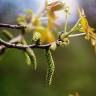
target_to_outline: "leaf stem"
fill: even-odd
[[[67,28],[68,18],[68,13],[66,13],[65,18],[64,30],[64,34],[65,33],[67,32]]]

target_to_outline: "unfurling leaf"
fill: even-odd
[[[63,2],[59,1],[54,1],[56,2],[52,2],[52,3],[48,5],[47,9],[53,11],[57,11],[63,9],[65,4]]]
[[[82,10],[78,9],[78,11],[80,19],[81,29],[78,31],[83,32],[87,33],[85,35],[85,39],[90,40],[91,40],[91,44],[92,44],[96,52],[96,33],[94,32],[94,28],[92,28],[89,24],[83,9]]]
[[[47,80],[48,85],[50,86],[52,82],[52,79],[55,69],[54,61],[51,53],[50,49],[46,49],[46,55],[48,63],[47,74],[46,78]]]

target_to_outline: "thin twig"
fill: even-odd
[[[17,25],[13,25],[9,24],[0,23],[0,27],[8,28],[15,29],[20,29],[21,30],[21,34],[18,36],[12,39],[8,42],[4,41],[5,40],[0,39],[0,51],[1,51],[7,47],[8,48],[14,48],[24,50],[26,50],[26,48],[36,48],[45,49],[51,46],[52,43],[43,45],[39,45],[35,44],[30,45],[16,44],[16,42],[19,42],[22,38],[23,34],[24,36],[25,30],[24,29],[25,27]],[[72,33],[70,32],[73,31],[73,30],[75,27],[72,29],[70,29],[72,30],[67,34],[70,36],[67,37],[75,37],[85,35],[85,33],[76,34],[70,35]],[[58,45],[58,39],[55,43]],[[77,22],[75,26],[78,24]],[[78,21],[79,23],[79,20]]]
[[[8,42],[4,41],[1,39],[0,40],[0,45],[3,45],[7,47],[8,48],[15,48],[25,50],[27,48],[36,48],[45,49],[51,45],[52,44],[41,45],[31,44],[33,45],[28,45],[16,44],[12,44]]]
[[[0,27],[8,28],[15,29],[21,29],[26,28],[24,26],[14,25],[8,24],[0,23]]]
[[[87,33],[77,33],[79,34],[74,34],[68,36],[70,37],[76,37],[85,35]]]
[[[64,28],[64,32],[67,32],[67,28],[68,18],[68,13],[66,11],[65,16],[65,21]]]
[[[23,35],[18,35],[18,36],[14,38],[7,42],[11,44],[15,43],[15,44],[19,42],[20,40],[21,42],[22,36]],[[0,53],[4,52],[7,46],[6,46],[3,44],[1,44],[0,47]]]
[[[28,45],[16,44],[12,44],[12,41],[8,42],[4,41],[5,40],[0,39],[0,45],[6,46],[8,48],[14,48],[19,49],[26,50],[26,48],[36,48],[45,49],[51,46],[52,43],[43,45],[35,45],[37,44]],[[75,37],[85,35],[85,33],[81,33],[79,34],[69,35],[69,37]],[[57,39],[56,44],[58,41]],[[19,37],[18,36],[18,38],[19,38]],[[16,39],[15,40],[16,42]],[[10,44],[10,42],[11,42],[11,43]]]

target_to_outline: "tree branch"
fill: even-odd
[[[43,45],[35,45],[37,44],[28,45],[16,44],[12,44],[15,39],[15,43],[18,39],[19,38],[21,38],[19,37],[17,38],[16,38],[12,40],[10,42],[2,41],[4,40],[0,39],[0,45],[6,46],[8,48],[14,48],[19,49],[26,50],[26,48],[36,48],[45,49],[51,46],[52,43]],[[85,33],[81,33],[79,34],[69,35],[69,37],[75,37],[85,35]],[[57,39],[56,44],[58,41]],[[17,40],[16,41],[16,39],[17,39]]]
[[[6,48],[14,48],[24,50],[26,50],[26,48],[36,48],[45,49],[51,46],[52,43],[43,45],[39,45],[35,44],[30,45],[16,44],[16,42],[20,41],[23,35],[24,31],[24,29],[25,27],[17,25],[13,25],[9,24],[0,23],[0,27],[8,28],[15,29],[21,29],[21,35],[18,36],[12,39],[8,42],[4,41],[5,40],[0,39],[0,51],[1,51]],[[85,33],[81,33],[77,34],[70,35],[67,37],[75,37],[85,35]],[[56,43],[58,46],[58,41],[60,40],[57,40]]]
[[[8,24],[0,23],[0,27],[8,28],[15,29],[24,29],[26,27],[18,25],[14,25]]]
[[[51,44],[41,45],[31,44],[33,45],[28,45],[16,44],[12,44],[8,42],[4,41],[1,39],[0,40],[0,45],[3,45],[7,47],[8,48],[15,48],[25,50],[27,48],[36,48],[45,49],[51,46]]]
[[[10,40],[8,43],[12,44],[15,43],[15,44],[19,42],[22,38],[22,35],[21,34],[16,37]],[[0,54],[4,52],[7,47],[8,46],[3,45],[5,44],[0,44]]]

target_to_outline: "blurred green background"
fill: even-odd
[[[36,57],[37,57],[38,67],[36,71],[32,70],[34,69],[26,64],[25,63],[25,59],[22,51],[14,49],[7,49],[5,53],[1,55],[0,56],[0,96],[68,96],[68,94],[78,92],[80,93],[80,96],[95,96],[96,94],[96,55],[94,52],[94,50],[91,45],[90,42],[86,41],[82,35],[81,37],[71,38],[69,46],[67,46],[63,48],[57,48],[57,50],[51,54],[53,54],[54,62],[55,60],[56,69],[51,87],[47,87],[46,84],[46,74],[47,64],[44,50],[35,49]],[[88,16],[91,25],[92,25],[94,28],[96,24],[92,17],[92,23],[89,15]],[[85,8],[87,10],[86,3],[83,3]],[[4,38],[0,32],[0,37]],[[85,10],[87,13],[88,15],[90,12]],[[90,5],[92,9],[93,6]],[[1,19],[0,19],[1,22],[3,20]],[[2,17],[3,19],[3,14]]]

